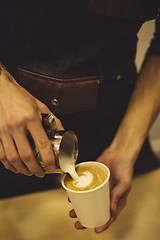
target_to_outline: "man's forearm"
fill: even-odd
[[[158,114],[160,110],[160,56],[148,56],[145,61],[138,77],[136,85],[128,105],[126,112],[122,121],[112,144],[112,146],[116,148],[118,147],[128,149],[131,153],[135,155],[134,162],[137,156],[138,155],[143,143],[150,128]]]

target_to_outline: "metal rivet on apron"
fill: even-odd
[[[59,105],[59,101],[56,99],[52,99],[51,103],[52,103],[53,106],[58,106]]]
[[[119,80],[123,77],[121,75],[117,75],[116,79]]]

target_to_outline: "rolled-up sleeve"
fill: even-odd
[[[148,47],[147,55],[155,55],[160,56],[160,18],[158,18],[155,22],[156,25],[155,30],[154,36],[152,40],[151,41],[149,49]]]

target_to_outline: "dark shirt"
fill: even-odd
[[[55,1],[36,1],[5,0],[1,2],[1,15],[2,31],[3,35],[0,40],[1,60],[7,65],[11,72],[14,72],[17,65],[22,66],[32,71],[60,78],[66,78],[93,75],[97,75],[103,78],[106,74],[109,75],[113,73],[132,74],[136,71],[134,63],[136,51],[137,33],[145,20],[140,18],[127,20],[87,11],[87,1],[72,1],[73,0],[65,1],[63,0]],[[160,55],[160,20],[157,20],[157,26],[155,35],[148,53],[149,54]]]

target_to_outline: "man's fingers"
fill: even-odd
[[[80,230],[81,229],[86,229],[78,220],[75,224],[75,228]],[[77,218],[77,216],[73,208],[69,213],[69,216],[72,218]]]
[[[111,217],[109,221],[105,224],[102,226],[95,228],[95,232],[98,233],[100,233],[104,231],[109,228],[111,224],[115,221],[120,212],[124,207],[126,203],[127,197],[131,187],[130,183],[122,180],[123,181],[119,181],[116,185],[114,185],[112,190],[111,188]]]
[[[52,148],[52,146],[45,132],[44,128],[43,128],[41,123],[40,118],[36,118],[38,119],[32,119],[28,125],[27,126],[29,131],[32,136],[35,143],[41,155],[42,160],[45,167],[48,172],[54,172],[55,168],[55,160]]]
[[[40,112],[43,113],[49,114],[53,116],[55,120],[57,128],[59,131],[62,130],[64,130],[64,128],[60,120],[51,112],[47,106],[37,99],[31,95],[34,100],[35,100],[37,105]]]
[[[11,165],[9,161],[4,157],[1,157],[0,155],[0,160],[3,164],[5,168],[15,173],[19,173],[19,172],[15,167]]]
[[[60,130],[64,130],[64,128],[61,122],[58,118],[54,116],[56,123],[57,128],[60,132]],[[53,115],[53,114],[52,113],[52,115]]]
[[[99,227],[95,228],[95,232],[98,233],[100,233],[104,231],[109,228],[111,224],[115,221],[115,216],[111,216],[111,217],[107,223]]]
[[[3,164],[5,168],[15,173],[19,173],[19,171],[13,166],[12,166],[6,158],[2,158],[4,159],[0,159],[0,160]]]
[[[111,217],[107,223],[99,227],[95,228],[95,232],[98,233],[100,233],[104,231],[109,228],[111,224],[115,221],[121,210],[125,205],[126,204],[126,200],[127,196],[123,198],[120,198],[118,202],[118,203],[114,209],[113,210],[111,214]]]
[[[71,201],[69,197],[68,198],[68,202],[71,203]]]
[[[99,227],[95,228],[95,232],[97,233],[101,233],[110,227],[111,224],[115,221],[121,210],[125,205],[126,201],[126,198],[124,201],[120,201],[122,202],[118,204],[120,205],[116,206],[117,207],[113,210],[115,211],[113,212],[111,217],[107,223]]]
[[[25,133],[21,133],[14,136],[15,141],[19,155],[21,159],[25,164],[31,173],[38,177],[43,177],[45,175],[44,171],[41,167],[39,163],[37,162],[35,158],[32,150]]]
[[[0,160],[3,164],[5,168],[15,173],[19,173],[19,171],[13,166],[12,166],[6,158],[5,152],[1,141],[0,139]]]
[[[13,167],[17,170],[25,175],[29,175],[30,176],[31,174],[28,169],[22,162],[18,154],[16,147],[12,138],[10,135],[6,135],[6,136],[1,137],[1,139],[5,153],[6,158]],[[8,163],[6,162],[5,162],[6,164]]]
[[[55,120],[57,129],[59,130],[57,131],[64,130],[64,128],[60,120],[48,109],[48,112],[47,113],[53,116]]]
[[[85,229],[86,229],[78,220],[75,224],[75,228],[80,230]]]
[[[74,210],[73,209],[69,212],[69,216],[72,218],[77,218],[77,216]]]
[[[123,179],[117,183],[114,187],[111,192],[111,212],[113,213],[115,212],[117,207],[121,200],[121,205],[123,206],[122,202],[126,202],[126,199],[131,188],[131,183],[128,181],[124,181]]]

